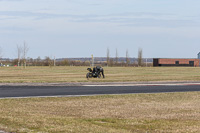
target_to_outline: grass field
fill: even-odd
[[[84,97],[58,98],[40,98],[18,99],[0,99],[0,129],[9,132],[56,132],[75,132],[91,133],[96,132],[100,133],[109,132],[123,133],[136,132],[142,133],[161,132],[200,132],[200,92],[186,93],[147,94],[123,95],[112,95]],[[0,70],[0,83],[51,83],[74,82],[117,82],[152,81],[200,81],[200,68],[172,67],[155,68],[151,67],[146,68],[136,67],[104,67],[106,79],[93,79],[87,80],[85,76],[87,72],[87,67],[27,67],[26,69],[15,67],[2,67]]]
[[[57,132],[73,132],[75,133],[80,132],[87,133],[91,132],[100,133],[110,132],[115,133],[120,133],[139,132],[137,133],[172,132],[181,133],[188,132],[200,132],[200,92],[190,92],[186,93],[176,93],[154,94],[145,94],[123,95],[112,95],[84,97],[58,98],[41,98],[19,99],[0,99],[0,130],[11,132]]]
[[[188,67],[164,67],[160,68],[151,67],[145,68],[147,67],[104,67],[105,71],[105,74],[106,78],[104,79],[94,79],[86,80],[85,76],[87,72],[87,67],[27,67],[26,69],[15,67],[11,67],[7,68],[3,67],[1,68],[0,69],[0,82],[5,83],[43,83],[66,82],[121,82],[126,81],[130,82],[135,81],[200,81],[200,68]]]

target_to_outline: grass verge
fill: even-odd
[[[200,92],[188,92],[186,93],[171,93],[149,94],[119,95],[92,96],[88,97],[76,97],[54,98],[41,98],[19,99],[0,99],[0,129],[10,132],[84,132],[100,132],[120,132],[118,133],[140,132],[200,132]]]

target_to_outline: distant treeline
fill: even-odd
[[[124,67],[128,66],[137,67],[138,65],[138,59],[136,58],[131,58],[119,57],[116,62],[116,59],[114,58],[109,58],[109,60],[105,57],[98,57],[94,58],[94,62],[92,62],[92,59],[90,58],[67,58],[53,59],[49,57],[45,57],[45,59],[42,59],[39,57],[35,59],[31,58],[27,58],[26,61],[26,65],[29,66],[92,66],[93,63],[95,66],[99,65],[100,66],[109,66],[113,67],[118,66]],[[20,61],[18,59],[4,59],[6,58],[0,60],[2,65],[18,66],[23,66],[23,60],[21,60],[19,64],[18,62]],[[152,66],[153,59],[151,58],[146,58],[142,59],[142,65],[139,66]]]

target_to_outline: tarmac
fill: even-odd
[[[0,83],[0,86],[161,86],[159,85],[165,86],[169,86],[174,85],[172,86],[181,85],[200,85],[200,81],[150,81],[146,82],[73,82],[51,83]]]

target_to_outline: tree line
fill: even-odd
[[[107,60],[106,65],[109,66],[121,66],[125,67],[132,66],[137,67],[152,66],[152,63],[148,63],[146,59],[146,61],[144,61],[143,56],[143,52],[142,48],[139,48],[138,50],[138,54],[137,61],[135,62],[131,62],[130,60],[128,48],[126,51],[126,56],[124,61],[119,61],[118,51],[116,48],[116,51],[115,58],[111,58],[110,56],[110,52],[109,48],[107,48],[107,52],[106,57],[107,55]]]
[[[129,67],[133,66],[132,67],[152,66],[152,63],[147,63],[147,60],[145,63],[142,56],[143,52],[141,48],[138,49],[138,56],[137,61],[133,62],[130,61],[129,52],[127,48],[126,52],[126,56],[124,60],[120,59],[118,55],[118,51],[116,48],[116,52],[115,57],[110,57],[110,52],[109,48],[107,48],[106,59],[106,61],[97,62],[93,62],[92,58],[91,60],[82,61],[80,60],[71,60],[66,58],[62,60],[56,60],[55,56],[54,58],[47,56],[43,59],[41,59],[40,55],[39,57],[35,59],[28,57],[27,57],[29,50],[29,48],[26,42],[25,41],[23,45],[17,45],[16,49],[17,57],[16,59],[10,60],[1,60],[1,67],[3,63],[4,64],[8,64],[12,66],[20,67],[24,67],[25,68],[28,66],[70,66],[92,66],[93,63],[95,65],[115,67],[116,66]],[[2,49],[0,46],[0,59],[2,59]]]

